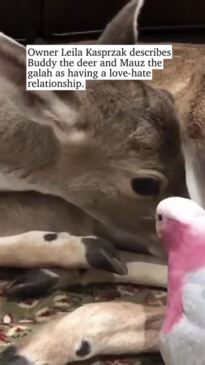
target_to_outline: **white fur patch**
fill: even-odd
[[[22,180],[18,179],[14,173],[11,173],[7,174],[3,172],[0,172],[0,191],[27,191],[31,190],[31,185]]]
[[[202,195],[200,189],[199,180],[196,175],[196,167],[197,159],[195,159],[195,153],[187,146],[183,146],[183,150],[185,161],[186,181],[187,186],[190,197],[197,203],[204,208],[205,208]]]
[[[145,0],[139,0],[134,16],[133,30],[135,39],[135,42],[137,42],[138,38],[138,18],[140,14],[140,12],[145,2]]]

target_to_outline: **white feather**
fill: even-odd
[[[198,204],[193,201],[189,199],[178,197],[171,197],[161,201],[158,206],[156,212],[157,215],[161,215],[166,217],[167,218],[174,219],[183,222],[192,222],[194,218],[204,216],[205,218],[205,213],[204,209],[199,206]]]

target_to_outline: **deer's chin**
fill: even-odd
[[[161,246],[159,242],[158,238],[154,231],[150,231],[146,230],[143,231],[133,232],[126,230],[121,227],[115,227],[114,225],[110,226],[105,226],[97,221],[96,234],[102,236],[113,243],[118,249],[140,253],[144,254],[151,253],[151,248],[155,246]],[[162,257],[164,254],[156,255]],[[156,249],[156,252],[160,251],[160,249]],[[153,251],[154,253],[154,248]]]
[[[157,241],[153,241],[149,246],[148,250],[151,255],[161,258],[164,260],[166,260],[166,255],[162,245],[161,240],[155,240]]]

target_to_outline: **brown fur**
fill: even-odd
[[[204,147],[205,145],[205,94],[205,45],[174,44],[174,56],[173,61],[168,62],[162,74],[156,73],[152,82],[156,87],[161,86],[172,92],[175,98],[180,117],[183,148],[186,166],[186,180],[190,196],[200,204],[205,207],[204,185],[205,173]]]
[[[136,250],[143,248],[153,253],[160,252],[154,233],[154,212],[157,203],[166,196],[185,194],[183,163],[180,147],[179,129],[178,120],[172,99],[163,91],[154,89],[142,82],[117,82],[100,81],[88,83],[88,90],[77,94],[80,106],[76,112],[76,125],[72,127],[67,123],[67,132],[66,139],[62,141],[62,133],[53,121],[51,109],[51,126],[55,134],[48,127],[28,120],[9,106],[6,99],[1,109],[6,116],[1,123],[2,133],[2,142],[0,146],[0,163],[5,174],[12,172],[18,180],[20,187],[60,196],[65,200],[80,208],[85,212],[97,220],[94,230],[100,225],[108,238],[118,243],[120,247]],[[156,194],[145,196],[137,194],[132,190],[131,183],[132,178],[147,178],[158,180],[159,188]],[[24,101],[24,95],[19,95],[18,101],[25,114],[29,116]],[[67,94],[68,100],[64,107],[70,110],[70,99],[69,92],[65,94],[59,103],[65,103]],[[34,102],[34,108],[31,112],[31,119],[35,119],[35,106]],[[58,96],[52,95],[54,102],[58,105]],[[164,150],[168,144],[172,146],[165,155]],[[15,146],[15,154],[11,153],[10,145]],[[37,115],[41,113],[41,108],[37,104]],[[44,102],[42,111],[44,116],[46,107]],[[12,128],[4,128],[9,122]],[[35,93],[29,97],[35,99]],[[15,103],[15,98],[11,97],[11,101]],[[9,73],[6,80],[8,84]],[[39,118],[39,123],[44,122]]]

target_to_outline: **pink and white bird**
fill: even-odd
[[[168,198],[160,202],[156,211],[156,229],[164,244],[166,252],[168,256],[168,293],[167,306],[164,324],[160,333],[160,347],[161,353],[166,365],[205,365],[205,211],[198,205],[194,202],[188,199],[175,197]]]

